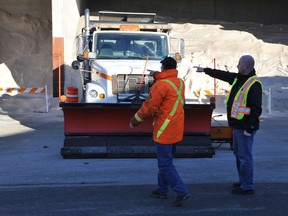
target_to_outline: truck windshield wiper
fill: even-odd
[[[120,58],[116,58],[112,56],[98,56],[97,59],[118,59]]]
[[[127,59],[143,59],[143,60],[147,58],[139,56],[138,56],[128,56]]]

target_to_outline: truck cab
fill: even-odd
[[[77,38],[77,61],[72,63],[72,67],[77,69],[81,61],[82,66],[80,69],[83,74],[83,97],[81,101],[87,103],[141,103],[148,95],[150,88],[154,81],[153,77],[150,74],[149,70],[160,71],[160,61],[167,56],[172,56],[179,61],[184,53],[184,41],[181,39],[173,39],[173,45],[169,35],[172,27],[166,23],[160,23],[155,21],[156,14],[152,13],[137,13],[119,12],[99,11],[99,20],[90,19],[89,11],[85,10],[85,27],[82,32]],[[175,41],[178,50],[173,53],[171,51],[171,46],[175,45]]]

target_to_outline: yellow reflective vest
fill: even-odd
[[[251,87],[255,82],[259,82],[261,85],[263,91],[263,87],[261,81],[256,77],[258,76],[252,76],[246,81],[238,91],[234,98],[230,115],[231,118],[234,118],[240,120],[245,116],[243,115],[249,115],[250,113],[250,108],[246,106],[247,102],[247,98],[249,90]],[[231,89],[233,88],[237,81],[237,78],[235,78],[232,84]],[[230,93],[224,102],[226,105],[228,101],[230,96]]]

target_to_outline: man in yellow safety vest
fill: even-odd
[[[233,129],[233,152],[235,156],[238,173],[239,181],[232,185],[232,194],[254,194],[255,188],[253,176],[254,170],[252,148],[255,134],[259,127],[259,118],[262,112],[262,97],[263,89],[262,84],[256,75],[254,67],[255,62],[253,57],[250,55],[243,55],[239,60],[237,67],[239,73],[235,73],[208,68],[204,68],[195,66],[197,68],[196,72],[204,72],[209,76],[228,82],[232,86],[229,94],[225,101],[227,112],[228,125]]]

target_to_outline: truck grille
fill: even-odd
[[[151,87],[154,82],[154,80],[153,76],[148,75],[144,75],[141,86],[140,84],[142,75],[138,75],[132,74],[134,75],[124,74],[119,74],[121,75],[117,75],[117,96],[118,102],[122,102],[141,103],[139,102],[145,100],[149,93]]]

